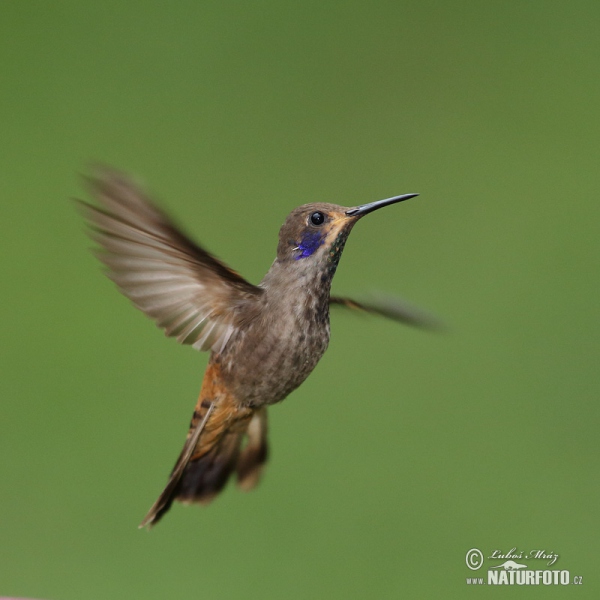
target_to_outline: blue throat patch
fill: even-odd
[[[298,242],[298,248],[303,252],[294,258],[297,260],[311,256],[324,242],[325,238],[325,231],[306,231],[303,236],[299,244]]]

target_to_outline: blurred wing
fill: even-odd
[[[90,226],[90,235],[100,246],[97,256],[108,268],[107,274],[134,305],[154,320],[169,336],[176,337],[180,343],[192,345],[196,349],[221,351],[236,328],[236,313],[262,294],[262,289],[251,284],[185,236],[173,223],[166,214],[160,211],[126,176],[106,169],[97,176],[88,179],[90,189],[99,207],[80,202],[80,207]]]
[[[429,329],[441,329],[441,323],[433,316],[397,298],[380,296],[375,296],[367,301],[359,302],[348,298],[336,297],[330,297],[330,306],[340,306],[358,311],[379,315],[412,326]]]

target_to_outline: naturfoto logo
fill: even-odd
[[[570,570],[547,569],[558,561],[560,555],[553,551],[538,549],[523,551],[514,546],[508,551],[497,549],[485,554],[479,548],[471,548],[466,555],[466,565],[472,571],[479,571],[487,560],[503,560],[498,564],[488,565],[487,577],[470,577],[466,579],[468,585],[555,585],[582,584],[582,576],[571,576]],[[544,561],[540,564],[531,565],[531,561]]]

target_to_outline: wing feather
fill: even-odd
[[[339,306],[350,309],[378,315],[412,326],[427,329],[440,329],[442,326],[438,319],[422,310],[413,306],[398,298],[386,296],[377,295],[365,301],[356,301],[349,298],[332,296],[330,299],[330,306]]]
[[[236,329],[240,313],[250,308],[263,293],[262,289],[251,284],[190,239],[135,185],[124,175],[104,168],[96,176],[87,178],[90,192],[98,204],[94,206],[81,201],[79,205],[90,227],[89,236],[100,246],[94,253],[107,268],[107,275],[132,302],[135,306],[152,318],[170,336],[199,350],[213,349],[220,352]]]

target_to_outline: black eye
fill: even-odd
[[[310,217],[310,221],[313,225],[318,226],[322,225],[324,223],[325,219],[325,215],[321,212],[317,211],[317,212],[312,213]]]

